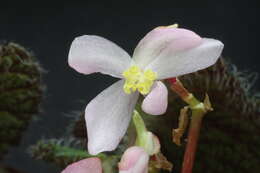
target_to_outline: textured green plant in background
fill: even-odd
[[[64,167],[69,164],[87,157],[89,157],[89,154],[81,148],[76,146],[77,141],[71,138],[72,139],[60,140],[52,139],[48,140],[44,140],[38,141],[38,143],[34,146],[30,148],[30,152],[35,156],[35,159],[40,159],[45,160],[49,162],[52,162],[60,166],[60,167]]]
[[[41,79],[42,70],[37,61],[33,55],[20,45],[13,43],[9,43],[0,45],[0,142],[0,161],[6,153],[9,147],[14,145],[18,145],[21,138],[22,133],[27,127],[29,123],[33,116],[39,113],[39,106],[42,99],[43,93],[43,87]]]
[[[258,135],[260,132],[260,119],[259,101],[256,96],[258,94],[251,90],[252,84],[255,75],[243,73],[236,70],[235,66],[228,63],[222,57],[215,65],[209,68],[192,74],[186,75],[180,78],[181,81],[188,90],[201,100],[205,97],[204,93],[208,93],[214,110],[206,115],[203,121],[199,143],[195,161],[194,173],[213,173],[226,172],[230,173],[234,172],[238,173],[251,172],[255,172],[260,169],[260,151],[258,148],[260,145],[260,139]],[[172,141],[172,129],[178,126],[179,111],[185,104],[178,96],[169,91],[169,106],[166,114],[162,116],[149,116],[145,114],[137,107],[138,111],[142,114],[148,129],[159,137],[162,147],[162,151],[173,164],[173,172],[180,172],[185,148],[185,135],[181,146],[175,145]],[[56,156],[60,150],[49,148],[47,149],[56,154],[48,155],[49,151],[44,150],[39,146],[45,146],[38,142],[33,151],[34,157],[50,161],[56,163],[62,168],[66,166],[65,162],[61,163],[65,159],[70,161],[75,160],[75,155],[67,154],[58,157]],[[78,114],[76,121],[70,130],[70,136],[75,137],[78,142],[82,145],[82,152],[86,147],[86,133],[85,122],[83,114]],[[133,126],[129,126],[128,135],[124,139],[118,150],[112,154],[120,155],[127,145],[133,143]],[[63,145],[57,146],[62,149]],[[73,145],[70,147],[73,149]]]

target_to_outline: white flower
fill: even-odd
[[[140,93],[146,96],[141,107],[145,112],[155,115],[163,114],[166,110],[168,101],[167,98],[168,93],[164,84],[158,80],[175,77],[197,71],[205,68],[214,64],[220,55],[224,46],[220,41],[201,37],[189,30],[169,26],[167,27],[157,27],[147,34],[139,43],[135,49],[132,59],[125,51],[115,44],[110,41],[98,36],[90,35],[86,35],[78,37],[72,42],[68,61],[70,66],[80,73],[87,74],[98,72],[122,79],[103,91],[88,104],[85,111],[85,117],[87,126],[88,138],[88,149],[89,153],[94,154],[104,151],[110,151],[116,148],[126,131],[138,98]]]

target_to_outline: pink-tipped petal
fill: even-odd
[[[165,79],[175,77],[186,74],[194,72],[208,67],[214,64],[220,56],[224,46],[222,42],[212,39],[203,38],[201,44],[195,47],[181,51],[176,52],[171,49],[176,46],[174,42],[169,44],[168,48],[161,52],[157,59],[156,59],[145,68],[152,70],[157,73],[158,79]]]
[[[202,40],[200,36],[189,30],[185,29],[169,27],[157,27],[150,32],[141,40],[137,46],[134,51],[133,58],[137,65],[143,68],[149,64],[153,61],[166,49],[170,47],[173,53],[174,53],[195,47],[201,44]]]
[[[101,73],[110,75],[115,77],[122,78],[122,72],[130,66],[131,60],[130,56],[121,48],[114,43],[104,38],[98,36],[90,35],[85,35],[76,38],[72,43],[70,48],[68,61],[69,65],[77,71],[84,74],[89,74],[97,72],[101,72]]]
[[[142,105],[142,110],[147,113],[153,115],[160,115],[165,113],[167,109],[168,103],[168,91],[166,87],[162,82],[158,81],[159,82],[156,82],[153,88],[149,94],[144,98]]]
[[[101,162],[99,158],[89,158],[87,159],[81,160],[77,162],[71,164],[65,168],[62,172],[63,173],[102,173],[102,169]]]
[[[87,106],[85,112],[85,117],[87,129],[88,137],[88,150],[90,154],[95,155],[101,152],[106,151],[111,151],[115,149],[124,135],[126,131],[132,116],[133,111],[138,98],[138,93],[136,92],[132,94],[126,94],[123,89],[124,80],[120,80],[102,92],[91,101]]]
[[[127,149],[124,153],[119,164],[118,163],[119,169],[119,173],[147,173],[148,171],[148,167],[149,155],[140,147],[135,146]]]

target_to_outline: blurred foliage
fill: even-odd
[[[42,99],[44,87],[43,87],[41,79],[42,69],[33,55],[20,45],[13,43],[8,43],[0,45],[0,142],[0,161],[4,156],[10,147],[14,145],[18,145],[21,139],[23,133],[29,125],[29,121],[31,120],[33,116],[39,113],[39,106]],[[1,171],[18,172],[11,168],[7,168],[1,165]]]
[[[90,156],[84,149],[77,148],[75,144],[76,140],[70,139],[62,140],[61,138],[60,140],[54,139],[50,139],[48,140],[44,140],[38,141],[38,143],[30,148],[30,151],[33,158],[38,159],[39,159],[54,163],[59,166],[61,167],[65,167],[65,166],[78,160],[80,160],[86,158]]]
[[[202,126],[198,149],[196,156],[194,173],[213,173],[226,172],[230,173],[235,172],[257,172],[260,168],[260,151],[258,148],[260,141],[258,134],[260,134],[260,121],[259,100],[256,93],[251,90],[257,75],[253,74],[239,72],[235,66],[221,58],[214,66],[198,72],[183,76],[179,78],[187,89],[195,95],[198,99],[203,100],[206,92],[209,95],[214,111],[207,114],[204,118]],[[169,106],[166,114],[162,116],[155,116],[147,115],[140,110],[141,98],[137,106],[138,111],[142,114],[148,128],[159,137],[162,147],[162,153],[174,164],[173,172],[180,172],[185,148],[185,142],[186,132],[180,148],[172,142],[172,129],[178,127],[178,118],[180,109],[184,107],[185,103],[173,92],[169,92]],[[57,156],[60,150],[56,148],[64,149],[63,146],[49,147],[47,151],[38,146],[49,146],[39,143],[34,146],[34,157],[56,163],[63,168],[66,166],[67,161],[62,162],[65,158],[71,162],[75,160],[77,156],[64,152],[63,157]],[[78,144],[86,148],[86,141],[87,135],[83,113],[78,113],[69,130],[69,136],[75,137]],[[116,155],[119,157],[126,148],[133,143],[135,138],[133,125],[131,123],[126,136],[125,136],[118,149],[114,152],[105,153],[106,156]],[[116,167],[116,161],[106,166],[102,165],[106,168],[113,166]],[[74,146],[70,146],[73,152]]]
[[[63,138],[65,139],[58,139],[60,140],[55,139],[43,140],[39,141],[36,145],[31,146],[30,151],[31,155],[34,159],[38,159],[53,163],[63,169],[64,168],[68,165],[79,160],[85,159],[86,158],[93,157],[92,155],[88,154],[85,148],[82,148],[78,140],[74,138],[68,138],[70,139]],[[116,168],[117,163],[119,161],[119,157],[112,154],[100,154],[94,157],[98,157],[102,160],[102,164],[106,173],[113,173]]]

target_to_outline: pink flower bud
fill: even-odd
[[[79,161],[71,164],[65,168],[62,172],[63,173],[102,173],[102,169],[101,162],[99,158],[93,157],[95,158],[90,158],[82,160]]]
[[[127,149],[124,153],[119,164],[118,165],[119,169],[119,173],[148,173],[148,166],[149,156],[145,151],[145,150],[140,147],[135,146]]]

